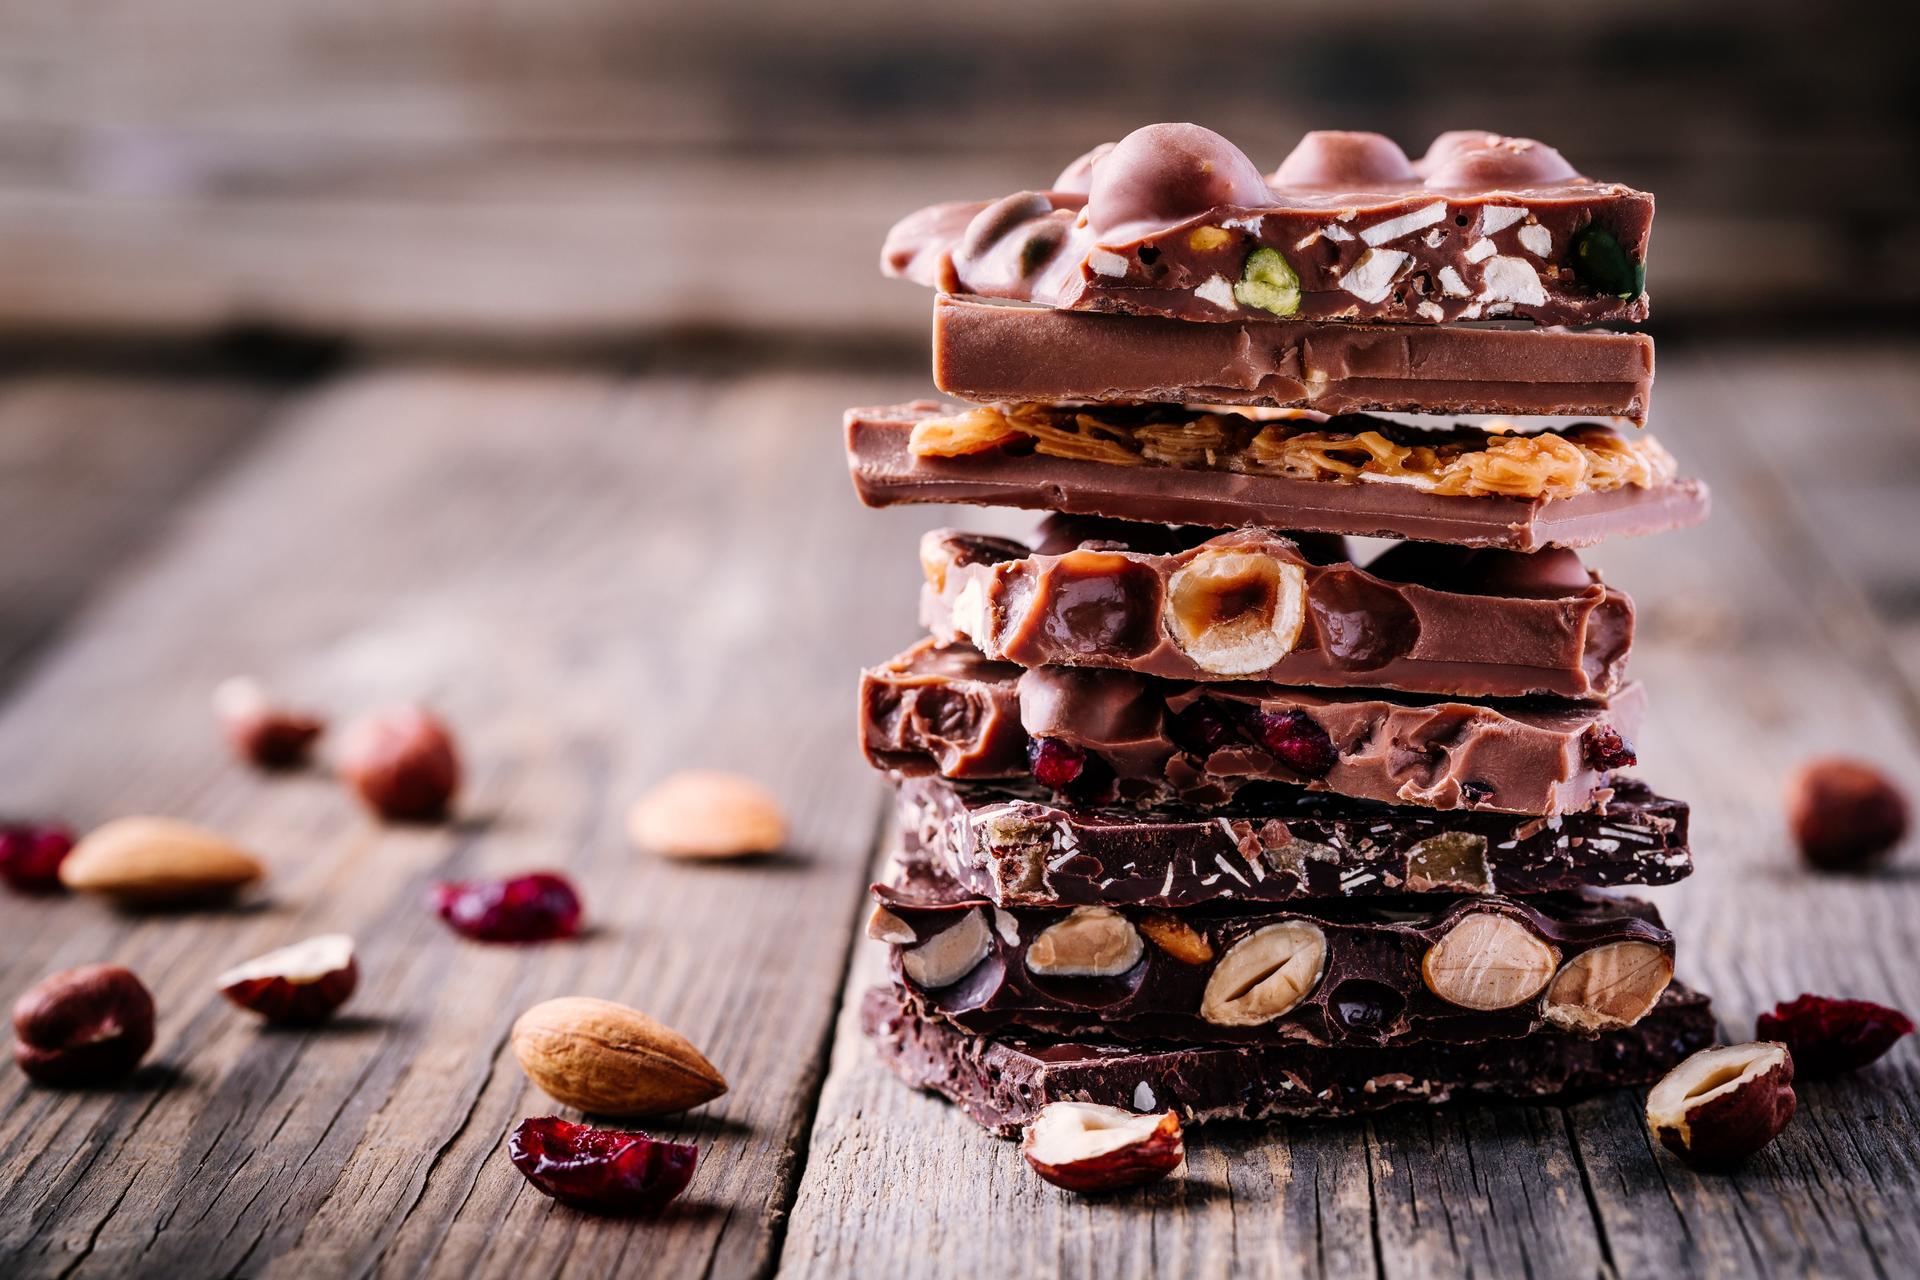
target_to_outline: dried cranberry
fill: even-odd
[[[1169,735],[1176,744],[1194,755],[1205,757],[1239,739],[1240,727],[1223,707],[1209,699],[1200,699],[1174,715],[1168,727]]]
[[[1761,1014],[1757,1021],[1757,1039],[1781,1041],[1788,1045],[1797,1075],[1807,1078],[1824,1078],[1855,1070],[1877,1060],[1898,1040],[1914,1032],[1916,1024],[1901,1011],[1868,1001],[1803,994],[1793,1001],[1781,1003],[1771,1012]]]
[[[1036,780],[1050,789],[1063,790],[1076,781],[1085,770],[1088,756],[1085,750],[1058,738],[1038,737],[1029,741],[1027,754],[1031,771]]]
[[[1256,733],[1261,744],[1285,766],[1303,777],[1314,779],[1323,778],[1337,762],[1338,754],[1328,734],[1313,718],[1297,708],[1282,711],[1260,713],[1255,722]]]
[[[1611,770],[1633,766],[1637,760],[1636,748],[1617,731],[1609,725],[1594,725],[1587,730],[1583,739],[1584,751],[1587,762],[1596,770]]]
[[[572,936],[579,928],[583,907],[573,887],[564,877],[550,873],[535,873],[499,881],[440,882],[433,890],[433,907],[457,932],[474,939],[498,942],[537,942]]]
[[[61,891],[58,868],[72,850],[74,842],[71,832],[58,825],[19,825],[0,825],[0,875],[16,890],[29,893],[49,893]]]
[[[522,1120],[510,1137],[508,1146],[511,1162],[538,1190],[572,1207],[609,1213],[651,1212],[663,1208],[686,1188],[696,1167],[696,1147],[657,1139],[643,1132],[601,1129],[548,1116]]]

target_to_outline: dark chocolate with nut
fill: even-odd
[[[967,640],[988,657],[1031,667],[1049,664],[1114,668],[1179,680],[1261,680],[1290,685],[1385,688],[1468,697],[1602,698],[1620,689],[1633,633],[1633,604],[1564,550],[1521,554],[1403,542],[1362,568],[1341,559],[1341,549],[1309,546],[1272,529],[1242,529],[1217,536],[1055,517],[1046,524],[1037,550],[1011,540],[941,528],[922,538],[922,621],[941,643]]]
[[[1281,783],[1371,800],[1434,808],[1544,815],[1585,811],[1607,792],[1612,771],[1631,764],[1645,706],[1641,685],[1631,684],[1605,702],[1467,702],[1400,693],[1288,688],[1264,684],[1169,681],[1121,670],[1051,666],[1028,668],[986,659],[970,646],[924,642],[862,675],[861,742],[871,764],[908,775],[935,772],[954,779],[1031,779],[1069,801],[1152,803],[1178,798],[1200,806],[1218,805],[1250,785]]]
[[[1037,509],[1131,521],[1225,527],[1265,526],[1333,534],[1388,537],[1531,553],[1549,547],[1583,547],[1616,536],[1641,536],[1698,524],[1707,514],[1710,496],[1704,483],[1684,475],[1656,484],[1583,489],[1564,498],[1544,492],[1445,494],[1399,480],[1337,480],[1262,469],[1161,464],[1145,465],[1061,450],[1018,436],[951,456],[914,451],[914,437],[924,424],[953,415],[954,408],[930,400],[849,411],[844,418],[849,467],[857,494],[870,507],[920,503],[957,503]],[[1399,432],[1393,424],[1363,419],[1331,419]],[[1542,440],[1545,433],[1513,433],[1513,441]],[[1182,411],[1161,405],[1160,415]]]
[[[882,252],[883,271],[947,292],[1029,301],[1063,309],[1165,316],[1186,321],[1351,320],[1429,324],[1511,316],[1549,325],[1630,322],[1646,319],[1645,266],[1654,202],[1644,191],[1583,178],[1554,149],[1532,140],[1468,131],[1441,134],[1417,163],[1381,134],[1309,133],[1270,177],[1227,139],[1197,125],[1159,123],[1078,160],[1048,191],[1020,191],[993,201],[947,203],[920,210],[892,227]]]
[[[1248,320],[1199,325],[1158,317],[1064,311],[1032,304],[941,294],[933,312],[933,376],[940,391],[974,401],[1127,402],[1291,407],[1335,414],[1368,411],[1444,414],[1611,415],[1644,425],[1650,403],[1654,364],[1652,340],[1645,334],[1522,327],[1501,323],[1448,326],[1375,325],[1343,321],[1303,321],[1284,325]]]
[[[1100,1037],[1061,1039],[1010,1029],[985,1038],[922,1015],[911,1000],[890,987],[870,988],[860,1005],[861,1024],[884,1064],[906,1083],[947,1097],[979,1124],[1000,1136],[1015,1137],[1049,1102],[1086,1101],[1138,1111],[1176,1110],[1186,1125],[1283,1117],[1323,1118],[1373,1112],[1408,1103],[1436,1104],[1473,1097],[1504,1101],[1566,1099],[1606,1089],[1645,1085],[1718,1037],[1708,998],[1674,983],[1651,1012],[1634,1026],[1590,1037],[1547,1030],[1528,1038],[1465,1043],[1431,1042],[1398,1046],[1326,1048],[1291,1043],[1152,1047]]]
[[[899,859],[955,881],[969,893],[1003,906],[1112,904],[1178,908],[1225,901],[1279,903],[1304,897],[1367,898],[1398,894],[1535,894],[1598,886],[1673,884],[1691,872],[1687,804],[1658,796],[1637,779],[1618,777],[1604,806],[1560,818],[1527,818],[1483,812],[1412,810],[1285,787],[1249,788],[1225,805],[1205,809],[1174,803],[1146,809],[1062,804],[1036,787],[957,783],[929,776],[896,778],[896,813],[903,836]]]
[[[1546,1025],[1589,1033],[1633,1024],[1649,1010],[1672,977],[1673,942],[1651,904],[1589,892],[1518,899],[1491,894],[1447,900],[1301,901],[1287,905],[1169,912],[1132,906],[997,907],[916,866],[901,864],[892,883],[877,885],[870,935],[889,944],[894,975],[926,1011],[971,1031],[989,1033],[1010,1025],[1061,1035],[1100,1033],[1120,1039],[1189,1043],[1293,1040],[1322,1045],[1526,1036]]]

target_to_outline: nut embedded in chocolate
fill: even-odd
[[[1170,912],[1153,912],[1141,916],[1137,922],[1138,929],[1161,950],[1182,963],[1193,965],[1205,964],[1213,959],[1214,953],[1211,944],[1188,924]]]
[[[1042,930],[1028,947],[1024,963],[1031,972],[1044,976],[1110,977],[1125,973],[1138,963],[1145,950],[1139,933],[1123,915],[1107,906],[1085,906],[1074,909],[1066,918]]]
[[[1115,1107],[1085,1102],[1061,1101],[1047,1104],[1024,1131],[1021,1154],[1040,1177],[1056,1186],[1082,1193],[1107,1191],[1153,1182],[1174,1172],[1184,1161],[1183,1135],[1178,1115],[1171,1111],[1159,1114],[1137,1114]]]
[[[1906,835],[1910,820],[1909,804],[1900,790],[1880,771],[1863,762],[1837,757],[1823,757],[1806,762],[1789,778],[1785,792],[1788,824],[1805,860],[1820,871],[1862,871],[1879,864]]]
[[[1363,187],[1372,184],[1407,185],[1418,181],[1412,165],[1400,146],[1383,135],[1371,132],[1322,130],[1307,133],[1271,175],[1271,185],[1277,188],[1342,186]]]
[[[1558,951],[1519,921],[1496,911],[1476,911],[1463,916],[1443,937],[1429,948],[1422,962],[1423,981],[1436,996],[1460,1007],[1482,1011],[1506,1009],[1533,998],[1552,978],[1558,962]]]
[[[876,905],[870,918],[867,928],[867,938],[891,945],[913,946],[918,938],[907,924],[883,905]]]
[[[1149,125],[1131,132],[1092,167],[1085,214],[1096,235],[1133,222],[1173,222],[1220,208],[1259,207],[1271,202],[1271,194],[1258,168],[1231,142],[1211,130],[1187,122]]]
[[[1649,1127],[1666,1147],[1692,1167],[1721,1171],[1735,1166],[1771,1142],[1787,1124],[1797,1107],[1793,1089],[1794,1061],[1785,1045],[1775,1042],[1752,1042],[1701,1050],[1678,1064],[1650,1091],[1645,1108]]]
[[[1166,628],[1181,651],[1205,672],[1218,675],[1249,675],[1265,671],[1294,649],[1304,624],[1306,579],[1302,567],[1258,552],[1208,547],[1171,575],[1164,604]]]
[[[1628,941],[1608,944],[1579,954],[1563,966],[1548,989],[1545,1015],[1549,1021],[1565,1029],[1595,1032],[1634,1025],[1654,1007],[1673,978],[1673,958],[1662,948],[1650,943]]]
[[[1211,1023],[1228,1026],[1256,1026],[1284,1016],[1311,994],[1324,975],[1328,951],[1326,936],[1318,926],[1306,920],[1286,920],[1260,928],[1234,944],[1221,958],[1210,977],[1202,999],[1201,1016]]]
[[[936,989],[951,985],[973,971],[987,955],[991,947],[991,933],[983,912],[977,909],[966,912],[957,923],[924,942],[900,953],[902,966],[908,978],[923,988]]]

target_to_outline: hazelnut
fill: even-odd
[[[1211,944],[1188,924],[1171,913],[1156,912],[1141,917],[1137,923],[1139,930],[1160,949],[1179,962],[1191,965],[1209,963],[1215,955]]]
[[[897,946],[913,946],[917,941],[917,935],[902,919],[883,905],[876,905],[868,922],[867,935],[870,939]]]
[[[1323,931],[1310,921],[1295,919],[1267,925],[1242,938],[1226,951],[1210,976],[1202,998],[1201,1017],[1219,1026],[1252,1026],[1267,1023],[1290,1012],[1312,992],[1324,975],[1329,948]]]
[[[1061,1101],[1046,1105],[1024,1131],[1021,1153],[1038,1175],[1053,1185],[1081,1193],[1107,1191],[1154,1182],[1174,1172],[1185,1161],[1182,1129],[1177,1113],[1138,1114],[1115,1107],[1085,1102]]]
[[[931,990],[949,986],[973,971],[986,957],[991,947],[991,932],[983,912],[976,909],[965,912],[958,922],[918,945],[900,952],[901,962],[907,977],[920,987]]]
[[[746,776],[718,771],[688,770],[666,777],[637,801],[628,812],[628,834],[636,847],[672,858],[719,859],[774,853],[786,842],[786,824],[778,800],[762,785]]]
[[[442,721],[421,705],[407,704],[364,715],[344,730],[338,764],[339,772],[376,814],[388,822],[443,820],[458,789],[462,772],[453,739]]]
[[[1259,552],[1212,547],[1198,553],[1172,575],[1164,602],[1165,627],[1181,651],[1200,669],[1212,675],[1243,676],[1263,673],[1291,652],[1301,632],[1305,614],[1305,576],[1302,567]]]
[[[1878,865],[1906,835],[1910,820],[1909,806],[1902,792],[1878,770],[1863,762],[1834,756],[1807,761],[1789,778],[1786,789],[1786,808],[1789,827],[1805,860],[1816,869],[1831,871],[1861,871]]]
[[[1075,908],[1068,916],[1041,931],[1029,946],[1024,960],[1029,971],[1044,976],[1116,976],[1132,969],[1140,960],[1145,950],[1139,933],[1124,915],[1106,906],[1084,906]]]
[[[1602,945],[1576,955],[1563,966],[1548,989],[1545,1016],[1553,1025],[1589,1033],[1634,1025],[1652,1009],[1673,978],[1673,959],[1663,948],[1647,942],[1627,941]]]
[[[268,1022],[298,1025],[322,1022],[344,1003],[356,989],[359,975],[351,937],[343,934],[321,935],[266,954],[227,971],[215,979],[215,985],[232,1003],[263,1016]]]
[[[219,684],[213,695],[213,709],[236,755],[262,769],[289,769],[305,763],[312,746],[326,726],[321,718],[277,704],[259,682],[246,677],[233,677]]]
[[[155,1011],[151,995],[135,974],[122,966],[100,964],[53,974],[23,994],[13,1006],[14,1058],[29,1077],[46,1085],[72,1087],[101,1084],[130,1074],[154,1041]]]
[[[1649,1093],[1646,1110],[1649,1127],[1664,1145],[1687,1164],[1700,1169],[1728,1169],[1754,1154],[1776,1137],[1794,1115],[1793,1060],[1785,1045],[1775,1042],[1752,1042],[1700,1050],[1674,1067]]]
[[[1426,953],[1422,966],[1423,981],[1435,995],[1454,1005],[1480,1012],[1511,1008],[1537,995],[1553,976],[1558,963],[1558,952],[1530,929],[1510,916],[1492,911],[1475,911],[1461,917]]]

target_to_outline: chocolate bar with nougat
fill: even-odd
[[[1432,325],[1511,316],[1550,326],[1636,322],[1646,318],[1645,266],[1654,202],[1644,191],[1583,178],[1556,150],[1537,141],[1466,130],[1441,134],[1417,163],[1381,134],[1311,132],[1270,176],[1228,140],[1197,125],[1159,123],[1075,160],[1046,191],[1018,191],[995,200],[941,204],[920,210],[892,227],[883,249],[882,270],[946,292],[1029,301],[1063,309],[1163,316],[1193,322],[1335,320]]]

